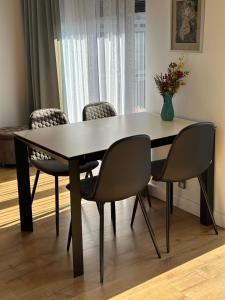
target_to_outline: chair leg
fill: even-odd
[[[36,190],[37,185],[40,173],[40,170],[38,170],[37,169],[36,174],[33,187],[32,192],[31,198],[31,202],[33,202],[34,198],[34,197]]]
[[[207,207],[211,220],[212,221],[215,233],[218,235],[218,232],[217,228],[213,214],[212,210],[209,203],[208,197],[203,181],[201,176],[198,177],[198,178],[200,185],[201,188],[203,193],[204,197]]]
[[[132,215],[130,226],[133,227],[133,225],[136,213],[138,202],[138,196],[136,196],[134,205]]]
[[[171,191],[171,187],[172,183],[168,182],[166,184],[166,243],[167,253],[169,253],[170,249],[170,208],[171,200],[170,202]]]
[[[87,171],[85,175],[85,179],[87,179],[89,177],[93,177],[93,175],[92,171]]]
[[[100,282],[103,283],[104,277],[104,203],[99,203],[100,219]]]
[[[71,241],[72,237],[72,224],[70,220],[69,232],[68,235],[67,247],[67,251],[69,251]]]
[[[58,237],[59,233],[59,198],[58,183],[58,176],[55,176],[55,210],[56,226],[56,234]]]
[[[170,214],[173,214],[173,183],[171,183],[170,188]]]
[[[116,211],[115,202],[111,202],[111,218],[113,226],[113,230],[115,236],[116,233]]]
[[[151,199],[148,187],[148,184],[145,189],[146,194],[148,203],[149,203],[149,207],[152,207]]]
[[[160,250],[159,249],[156,239],[152,226],[148,217],[147,212],[144,205],[143,200],[140,194],[140,192],[137,197],[141,207],[146,223],[151,237],[156,251],[159,258],[161,258]]]

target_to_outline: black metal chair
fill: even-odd
[[[151,146],[150,138],[146,135],[138,135],[122,139],[116,142],[109,148],[104,156],[99,174],[100,175],[94,177],[85,179],[81,181],[81,195],[84,199],[98,203],[100,216],[100,281],[103,282],[104,269],[103,265],[104,253],[103,254],[104,244],[104,207],[105,203],[110,203],[128,198],[132,196],[136,195],[139,202],[150,234],[156,251],[160,259],[161,256],[154,233],[145,208],[141,192],[149,181],[151,173],[150,154]],[[71,236],[71,229],[69,233]]]
[[[65,165],[41,152],[31,149],[30,150],[30,160],[32,165],[37,169],[33,187],[31,198],[33,203],[33,201],[39,177],[41,171],[55,177],[55,200],[56,222],[56,233],[58,237],[59,231],[59,202],[58,179],[59,176],[69,176],[69,170],[67,165]],[[65,114],[65,113],[58,109],[54,108],[49,108],[43,109],[36,110],[30,115],[29,122],[29,128],[33,129],[56,126],[65,124],[69,123]],[[91,176],[92,176],[92,170],[98,166],[98,161],[91,162],[83,163],[80,167],[80,174],[85,172]]]
[[[170,225],[170,217],[173,193],[172,194],[173,182],[185,181],[186,180],[197,177],[200,184],[200,187],[203,193],[205,202],[216,234],[218,233],[212,210],[210,206],[206,189],[202,177],[203,172],[208,169],[213,159],[214,152],[215,128],[213,123],[200,122],[185,128],[178,134],[173,143],[168,154],[167,159],[155,161],[151,163],[152,174],[154,181],[159,181],[166,182],[166,237],[167,253],[170,249],[169,233]],[[135,216],[138,203],[136,199],[134,206],[131,221],[131,226],[133,226]]]

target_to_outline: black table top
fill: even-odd
[[[179,119],[175,119],[172,121],[161,121],[161,116],[145,112],[137,113],[88,121],[51,127],[23,131],[14,133],[16,137],[30,145],[33,145],[65,159],[70,160],[85,154],[90,154],[108,149],[111,144],[122,138],[138,134],[145,134],[149,135],[152,141],[163,138],[176,136],[180,130],[189,125],[195,123],[194,121]]]

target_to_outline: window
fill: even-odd
[[[83,106],[91,102],[102,101],[108,101],[112,103],[119,114],[128,113],[145,109],[145,1],[141,0],[135,1],[135,15],[134,10],[133,1],[126,3],[126,0],[112,0],[108,1],[102,0],[96,0],[95,7],[87,5],[91,0],[67,1],[60,1],[61,30],[62,36],[62,61],[63,73],[65,77],[62,86],[62,93],[64,95],[64,108],[67,112],[71,122],[81,121]]]

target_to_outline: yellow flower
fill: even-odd
[[[184,68],[184,57],[182,56],[183,57],[179,57],[179,61],[177,65],[177,69],[180,70]]]

